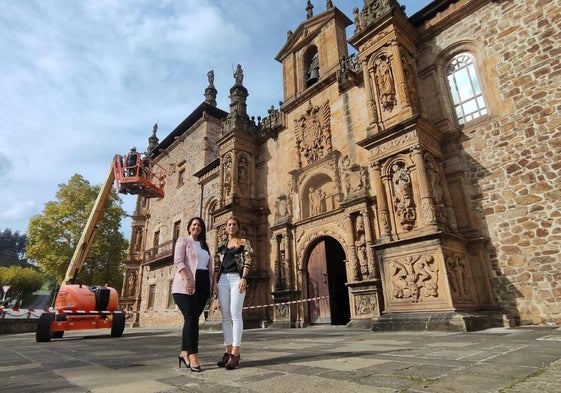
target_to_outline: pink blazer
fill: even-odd
[[[176,273],[172,285],[172,293],[186,294],[186,283],[181,276],[179,272],[183,269],[189,269],[189,276],[195,286],[195,279],[198,262],[196,245],[194,240],[190,237],[179,237],[176,242],[174,256],[174,264],[176,268]],[[211,278],[212,270],[212,257],[209,260],[209,279],[213,284]]]

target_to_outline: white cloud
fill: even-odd
[[[0,134],[2,141],[0,150],[0,227],[25,232],[30,218],[42,210],[46,202],[54,199],[59,184],[66,183],[73,174],[79,173],[93,184],[99,184],[105,176],[114,153],[125,153],[134,144],[142,150],[151,134],[153,123],[158,122],[160,139],[176,127],[203,99],[207,70],[215,69],[219,107],[228,110],[228,91],[233,82],[233,67],[239,63],[244,66],[244,83],[249,90],[248,109],[251,115],[265,115],[268,108],[282,99],[281,65],[273,59],[285,42],[287,30],[295,30],[305,19],[305,0],[246,0],[242,1],[222,0],[181,1],[116,0],[50,1],[34,0],[18,1],[0,0],[0,28],[5,33],[0,40],[0,53],[4,54],[0,67]],[[362,0],[333,0],[335,4],[352,19],[352,7],[362,7]],[[315,14],[324,11],[325,2],[315,0]],[[122,197],[130,214],[134,205],[131,197]],[[410,1],[401,3],[426,4],[430,1]]]

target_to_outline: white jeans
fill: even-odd
[[[239,347],[241,343],[243,328],[242,310],[246,292],[240,293],[239,288],[240,277],[238,273],[222,273],[218,285],[218,294],[219,302],[222,318],[222,326],[225,346],[234,346]]]

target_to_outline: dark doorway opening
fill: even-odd
[[[340,245],[334,238],[326,237],[321,239],[313,246],[308,258],[308,293],[310,298],[319,298],[309,302],[309,316],[311,324],[321,324],[346,325],[350,320],[350,309],[348,291],[346,284],[347,280],[344,249]]]

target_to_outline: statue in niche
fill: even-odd
[[[356,224],[355,235],[356,237],[355,244],[357,255],[358,260],[360,268],[360,272],[363,278],[369,275],[368,264],[367,247],[365,233],[364,220],[362,215],[358,215],[356,219]]]
[[[462,257],[458,256],[447,256],[446,261],[447,269],[449,273],[449,281],[452,293],[459,297],[467,296],[466,267]]]
[[[416,213],[413,204],[413,193],[410,175],[403,162],[399,162],[392,166],[392,183],[394,191],[394,208],[397,215],[400,219],[400,224],[404,230],[409,230],[413,228],[416,218]]]
[[[129,272],[127,284],[127,289],[126,294],[130,297],[134,296],[136,292],[136,277],[137,279],[136,271],[132,270],[129,270]]]
[[[224,180],[223,184],[225,192],[225,196],[228,197],[230,196],[232,184],[232,160],[231,156],[228,155],[225,160],[224,167]]]
[[[141,228],[137,228],[135,232],[135,243],[134,248],[135,252],[137,252],[141,251],[142,239],[142,230]]]
[[[238,165],[238,182],[239,188],[242,194],[245,194],[247,190],[246,188],[247,182],[247,159],[244,155],[239,158]]]
[[[433,203],[436,205],[443,205],[443,188],[440,176],[432,160],[425,160],[425,164],[426,168],[429,189],[432,195]]]
[[[308,194],[309,200],[310,216],[312,216],[325,212],[325,200],[326,194],[321,188],[315,189],[313,187],[309,187],[309,196]]]
[[[390,112],[396,104],[396,94],[394,80],[388,57],[382,56],[375,61],[375,79],[378,90],[380,103],[381,107]]]

